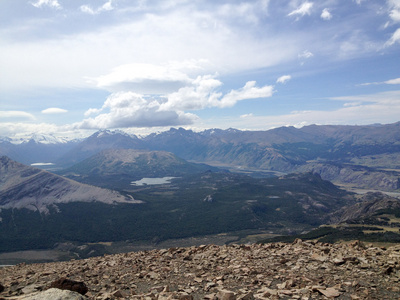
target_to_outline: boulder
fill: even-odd
[[[68,290],[76,292],[82,295],[84,295],[87,293],[88,289],[85,283],[71,280],[63,277],[51,283],[50,287],[59,289],[64,290]]]

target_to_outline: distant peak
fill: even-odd
[[[118,129],[114,130],[106,129],[100,129],[91,136],[94,137],[101,137],[105,136],[120,135],[131,137],[133,137],[127,133],[123,131]]]
[[[240,130],[233,128],[229,128],[225,131],[229,132],[234,133],[240,132]]]
[[[192,130],[187,130],[181,127],[177,128],[175,128],[171,127],[170,130],[170,132],[185,132],[190,131]]]

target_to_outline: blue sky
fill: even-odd
[[[2,0],[0,6],[0,136],[20,136],[31,133],[50,133],[63,136],[85,136],[96,130],[119,128],[131,133],[144,134],[180,126],[195,130],[232,127],[244,130],[264,130],[281,126],[301,126],[313,124],[356,124],[391,123],[400,121],[400,0],[264,0],[256,1],[136,0]]]

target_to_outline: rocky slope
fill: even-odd
[[[319,174],[325,180],[327,180],[337,184],[359,189],[371,189],[383,191],[400,191],[400,172],[392,170],[390,171],[377,169],[361,166],[345,164],[325,163],[317,163],[308,163],[297,168],[296,172],[311,172]]]
[[[362,196],[359,200],[360,202],[348,207],[343,208],[332,214],[330,218],[330,223],[335,224],[350,222],[353,222],[371,217],[380,213],[392,213],[397,210],[400,211],[400,199],[388,196],[382,193],[370,193]]]
[[[141,202],[112,191],[79,183],[63,177],[55,175],[46,171],[27,166],[14,161],[5,156],[0,158],[0,209],[21,208],[25,208],[41,212],[48,213],[48,206],[53,206],[61,203],[80,202],[91,202],[95,201],[109,204],[118,203],[139,203]]]
[[[56,263],[27,265],[21,264],[16,266],[0,268],[0,283],[3,288],[0,298],[7,299],[45,299],[45,294],[56,293],[53,288],[44,293],[40,291],[53,287],[69,289],[74,288],[87,296],[69,299],[144,299],[148,300],[187,299],[222,299],[226,300],[243,299],[382,299],[398,299],[400,295],[400,245],[387,248],[367,246],[359,242],[347,244],[327,244],[297,240],[291,244],[281,243],[221,246],[209,245],[186,248],[175,248],[129,253]]]

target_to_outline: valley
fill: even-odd
[[[53,251],[48,260],[86,257],[132,250],[195,244],[199,241],[216,244],[256,242],[262,240],[292,240],[297,237],[333,242],[338,240],[359,239],[374,242],[397,242],[400,236],[398,231],[382,230],[379,215],[390,215],[397,219],[397,207],[400,183],[397,159],[400,154],[400,123],[376,126],[310,126],[301,128],[285,127],[263,132],[240,131],[231,129],[195,132],[181,128],[139,138],[120,131],[100,131],[81,141],[74,141],[62,151],[58,150],[61,145],[42,144],[28,141],[31,158],[23,160],[33,166],[24,165],[10,158],[20,157],[28,146],[23,143],[15,145],[8,141],[0,143],[0,154],[11,155],[1,157],[0,190],[0,262],[7,262],[16,251],[23,256],[11,258],[17,261],[25,256],[23,251],[38,251],[40,260],[42,251]],[[372,201],[378,201],[377,209],[370,215],[356,207]],[[361,211],[359,217],[350,222],[345,216],[354,211]],[[46,161],[40,153],[45,148],[52,153]],[[47,163],[36,168],[41,160]],[[41,169],[52,168],[49,172]]]

